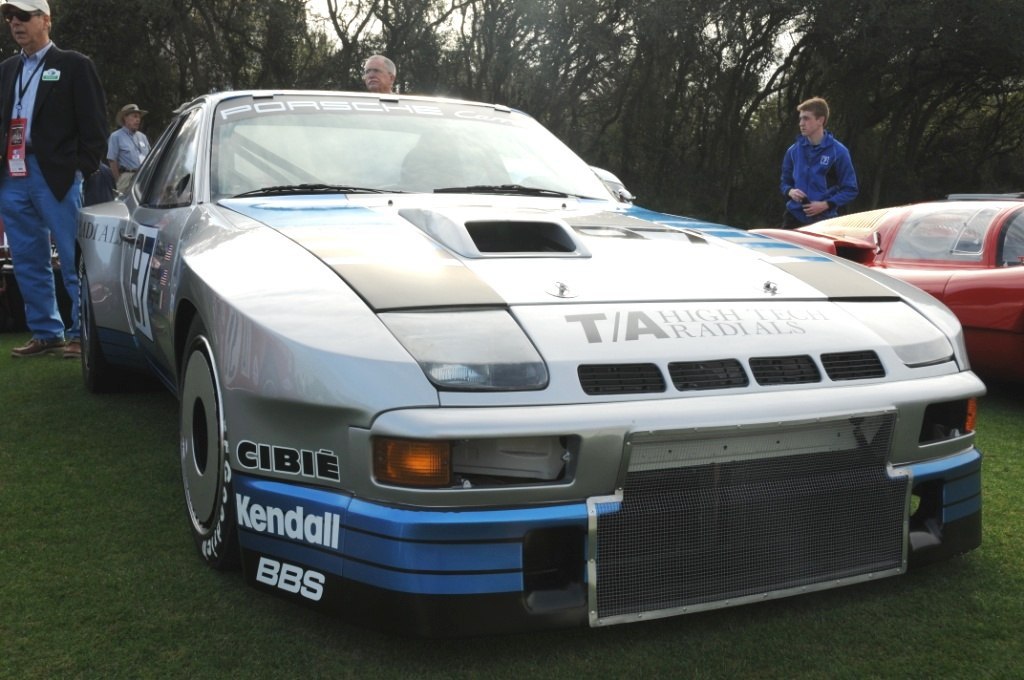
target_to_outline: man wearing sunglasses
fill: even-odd
[[[13,357],[33,357],[58,354],[71,359],[81,357],[78,309],[78,279],[75,267],[76,216],[82,202],[82,180],[96,171],[106,150],[106,115],[105,96],[92,60],[77,52],[60,49],[50,41],[51,15],[47,0],[13,0],[0,3],[0,11],[22,53],[0,62],[0,149],[4,154],[0,174],[0,212],[10,244],[16,279],[25,303],[26,320],[33,337],[24,345],[10,350]],[[63,282],[72,303],[71,324],[66,328],[58,310],[51,260],[51,238],[60,260]]]

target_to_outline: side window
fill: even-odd
[[[173,139],[169,139],[161,158],[151,171],[152,176],[146,178],[144,193],[140,205],[151,208],[166,209],[186,206],[192,203],[194,183],[198,152],[199,114],[198,109],[191,112],[180,124]]]
[[[1024,265],[1024,211],[1020,211],[1012,218],[1002,235],[999,248],[998,261],[999,266],[1015,266]]]

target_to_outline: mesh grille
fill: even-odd
[[[837,585],[836,580],[899,573],[904,570],[905,523],[908,501],[908,478],[888,476],[886,464],[894,419],[891,412],[822,422],[738,431],[698,438],[644,436],[633,438],[631,462],[620,500],[596,502],[596,562],[591,607],[599,621],[634,620],[641,615],[666,615],[690,609],[720,607],[738,599],[777,596]]]
[[[582,365],[578,367],[578,373],[582,388],[586,394],[594,395],[649,393],[664,392],[666,388],[665,380],[659,368],[654,364],[615,364],[613,365]]]
[[[670,377],[675,387],[680,391],[699,390],[746,386],[750,383],[739,361],[732,359],[726,360],[690,362],[674,362],[669,364]]]
[[[830,379],[835,381],[885,377],[885,371],[877,354],[873,351],[852,352],[823,354],[821,358],[823,366]]]
[[[750,358],[750,366],[758,385],[777,385],[811,383],[819,382],[821,377],[817,367],[810,356],[803,356]]]

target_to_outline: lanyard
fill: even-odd
[[[43,64],[45,58],[40,58],[39,62],[32,71],[27,82],[23,82],[23,73],[25,61],[23,60],[18,73],[18,97],[16,107],[16,117],[21,118],[22,99],[33,81],[37,73]]]

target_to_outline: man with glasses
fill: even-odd
[[[22,51],[0,63],[0,130],[4,157],[0,172],[0,210],[11,249],[16,279],[25,304],[26,322],[33,336],[25,345],[11,349],[12,357],[33,357],[58,354],[70,359],[81,357],[78,306],[78,279],[75,267],[76,216],[82,202],[82,180],[96,171],[106,151],[105,96],[92,60],[77,52],[60,49],[50,41],[51,15],[47,0],[12,0],[0,4],[0,13],[9,25],[13,39]],[[60,260],[63,283],[72,302],[71,323],[67,329],[59,314],[51,262],[51,237]]]
[[[391,94],[396,76],[396,67],[393,61],[382,55],[373,55],[366,60],[363,67],[363,79],[368,91],[383,94]]]

